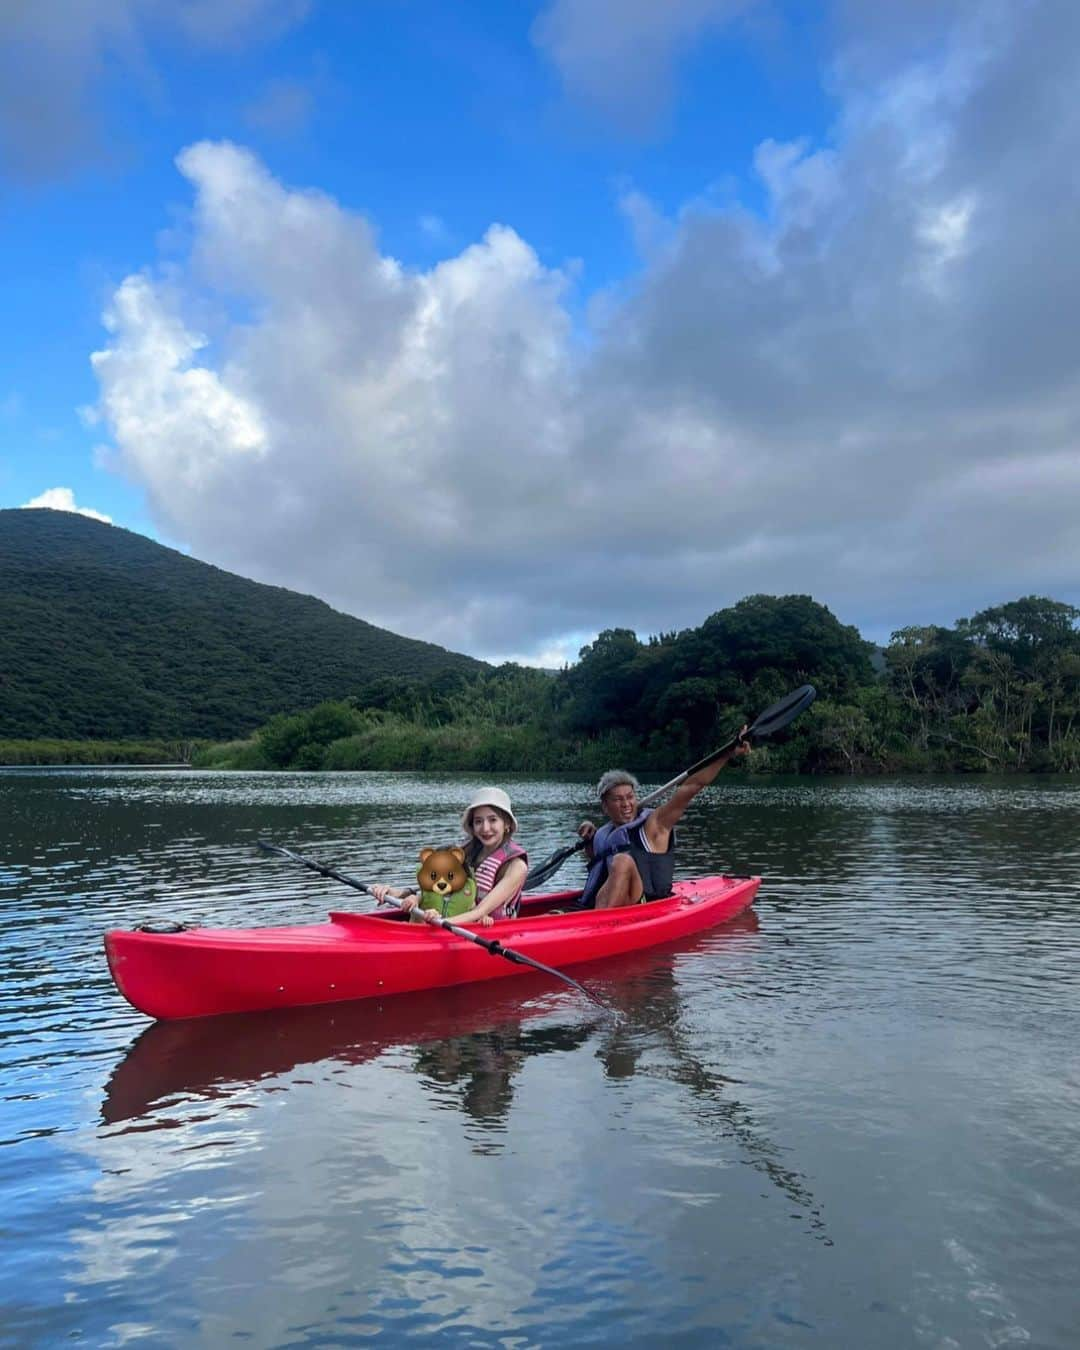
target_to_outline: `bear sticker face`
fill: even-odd
[[[417,873],[417,881],[421,889],[442,896],[446,896],[462,890],[468,881],[464,850],[460,848],[443,849],[424,848],[420,852],[421,865]]]

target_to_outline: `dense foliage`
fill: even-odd
[[[1080,609],[1035,596],[982,612],[949,628],[903,628],[881,655],[809,597],[754,597],[713,615],[701,627],[642,642],[628,629],[607,630],[582,651],[578,664],[556,674],[508,666],[471,675],[448,673],[427,681],[377,680],[347,700],[272,719],[247,743],[211,750],[199,761],[243,767],[469,769],[482,772],[595,771],[619,762],[646,771],[674,771],[726,739],[739,724],[800,683],[814,682],[820,698],[780,744],[761,747],[750,757],[750,770],[871,773],[904,770],[1079,770],[1080,761]],[[877,674],[870,656],[884,656]]]
[[[954,625],[899,629],[882,654],[808,596],[752,596],[711,616],[699,627],[642,641],[629,629],[609,629],[581,651],[578,663],[557,673],[506,665],[497,669],[383,632],[306,597],[240,580],[123,531],[59,512],[0,511],[0,725],[3,762],[73,762],[78,752],[56,745],[14,745],[14,737],[88,738],[100,746],[83,763],[123,756],[102,740],[218,740],[217,744],[177,749],[199,764],[249,768],[350,769],[462,769],[489,773],[597,770],[618,762],[645,771],[673,771],[705,753],[777,698],[805,681],[817,686],[819,699],[782,742],[757,749],[747,767],[758,770],[862,773],[904,770],[1080,770],[1080,609],[1051,599],[1028,596],[960,620]]]
[[[699,628],[642,642],[630,630],[608,630],[582,651],[578,664],[557,674],[508,666],[468,676],[453,672],[427,681],[379,680],[364,686],[347,700],[272,719],[248,742],[208,751],[199,762],[251,767],[467,769],[490,772],[567,770],[586,773],[619,762],[658,772],[678,768],[727,738],[739,724],[800,683],[814,682],[821,696],[781,744],[756,749],[748,767],[761,771],[862,772],[930,770],[1080,769],[1080,611],[1055,601],[1029,597],[958,622],[955,628],[904,629],[881,655],[809,597],[755,597],[715,614]]]
[[[887,652],[890,694],[899,704],[899,730],[915,750],[933,760],[943,754],[964,768],[1028,768],[1073,771],[1080,769],[1080,609],[1043,597],[1029,597],[991,608],[958,622],[953,629],[908,627],[894,634]]]
[[[324,699],[345,697],[367,678],[407,674],[429,679],[445,671],[471,672],[483,669],[482,663],[428,644],[403,638],[339,613],[314,598],[239,578],[124,530],[64,511],[0,510],[0,738],[79,739],[221,738],[245,734],[278,712],[300,710]]]

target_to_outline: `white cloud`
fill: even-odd
[[[103,321],[114,339],[110,347],[92,355],[91,362],[102,390],[101,409],[125,455],[124,465],[151,489],[171,499],[170,509],[182,517],[185,512],[199,511],[204,491],[218,489],[236,458],[261,460],[267,451],[267,433],[256,405],[232,387],[228,368],[220,375],[193,362],[197,352],[206,345],[206,338],[187,330],[169,308],[166,295],[143,276],[127,277],[116,293]]]
[[[101,410],[116,440],[118,466],[147,487],[157,516],[196,551],[273,581],[311,589],[378,622],[469,646],[473,608],[501,598],[483,572],[516,551],[536,552],[520,539],[520,511],[530,502],[551,512],[562,490],[555,475],[570,443],[560,403],[572,379],[562,277],[546,271],[514,231],[495,225],[481,242],[424,274],[410,274],[377,250],[367,223],[318,193],[286,191],[249,154],[231,145],[198,144],[178,161],[197,188],[195,274],[260,317],[254,322],[222,322],[215,368],[194,361],[208,346],[183,313],[185,295],[147,276],[130,277],[120,286],[107,316],[111,342],[92,359],[102,388]]]
[[[73,490],[66,487],[56,487],[48,489],[23,505],[23,509],[43,508],[79,514],[106,523],[112,523],[111,517],[89,508],[76,506]]]
[[[650,243],[640,275],[596,302],[584,344],[572,320],[568,276],[544,267],[526,241],[505,225],[428,271],[409,271],[379,251],[370,224],[321,193],[288,189],[237,146],[201,143],[179,157],[195,193],[194,250],[184,272],[130,277],[113,298],[109,344],[95,361],[119,466],[148,489],[161,528],[200,556],[255,577],[315,593],[374,622],[479,654],[562,652],[568,635],[623,624],[648,633],[686,626],[750,592],[809,592],[876,634],[907,622],[944,621],[1029,590],[1080,600],[1077,341],[1071,317],[1080,306],[1076,198],[1064,166],[1077,160],[1080,114],[1072,95],[1080,65],[1080,17],[1043,3],[1002,10],[987,0],[897,68],[888,70],[879,27],[851,33],[834,69],[840,128],[831,144],[762,142],[755,164],[770,197],[765,213],[691,203],[671,221],[652,217],[644,200],[624,193],[624,209]]]

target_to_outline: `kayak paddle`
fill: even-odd
[[[486,939],[439,916],[432,924],[484,948],[492,955],[498,955],[515,964],[526,965],[566,983],[609,1013],[618,1014],[599,998],[571,977],[514,949],[506,947],[496,939]],[[261,850],[292,860],[322,875],[337,880],[366,894],[372,894],[370,887],[355,877],[269,841],[260,839],[256,843]]]
[[[279,845],[261,839],[257,841],[258,847],[265,852],[276,854],[296,862],[324,876],[338,880],[364,893],[371,894],[370,888],[358,879]]]
[[[434,926],[439,926],[455,935],[484,948],[492,955],[499,955],[516,964],[524,964],[563,981],[580,992],[605,1011],[618,1016],[617,1012],[582,985],[567,975],[520,952],[506,947],[496,939],[485,939],[467,929],[455,925],[446,918],[439,916],[429,922]]]
[[[681,784],[690,776],[733,750],[742,740],[751,743],[765,739],[785,727],[814,701],[817,692],[811,684],[805,684],[764,710],[743,733],[695,763],[667,783],[639,799],[639,807],[647,807]],[[558,850],[529,871],[524,890],[531,891],[540,887],[556,873],[572,855],[586,847],[586,840],[579,840]]]

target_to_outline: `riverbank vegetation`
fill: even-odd
[[[628,629],[607,630],[582,651],[578,664],[556,673],[506,666],[473,674],[449,670],[429,679],[380,679],[362,684],[351,697],[271,719],[249,740],[207,748],[196,756],[197,765],[234,768],[470,770],[480,772],[594,772],[618,762],[660,772],[680,767],[707,752],[771,702],[802,682],[815,683],[820,697],[782,744],[761,746],[748,760],[749,771],[825,773],[1079,771],[1080,758],[1080,609],[1034,596],[986,610],[950,627],[906,627],[880,652],[807,596],[754,596],[710,617],[698,628],[641,641]]]
[[[198,743],[189,741],[132,741],[39,739],[35,740],[0,739],[0,766],[30,766],[189,765],[200,749]]]

